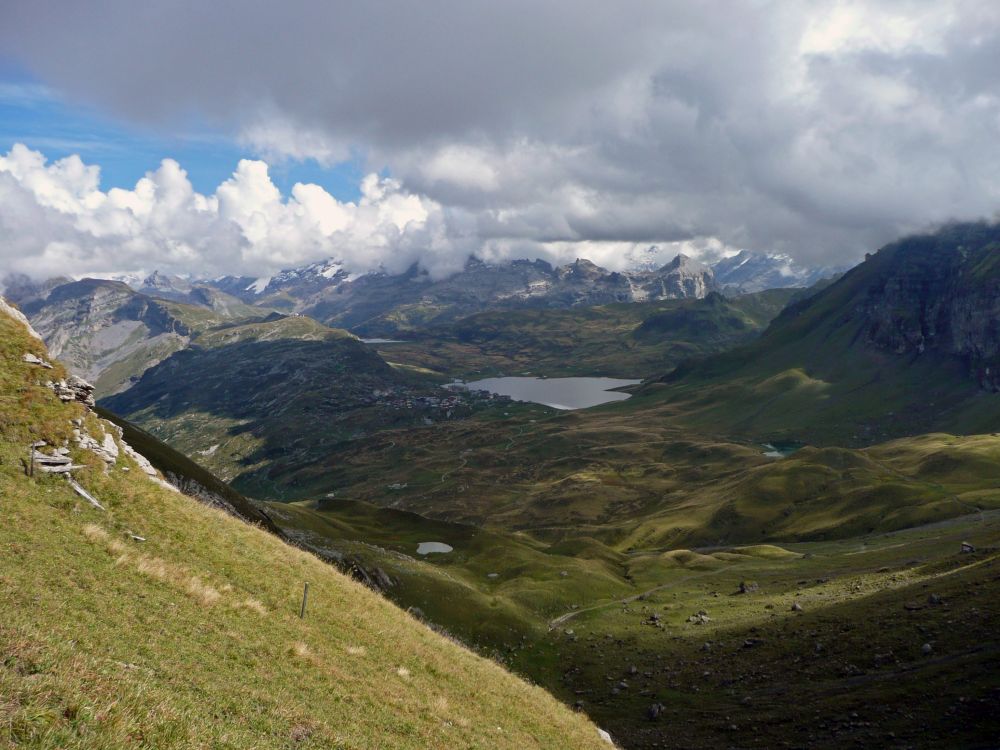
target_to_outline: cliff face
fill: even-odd
[[[127,386],[131,377],[173,352],[187,345],[190,330],[158,301],[137,293],[121,282],[85,279],[57,287],[43,299],[36,299],[24,304],[24,310],[46,342],[52,355],[61,359],[76,373],[86,379],[95,381],[100,395],[116,392]]]
[[[1000,390],[1000,234],[1000,226],[976,224],[949,227],[934,235],[903,240],[882,250],[868,261],[882,267],[869,287],[858,312],[864,316],[865,340],[873,346],[900,354],[921,355],[930,351],[963,358],[982,387],[995,391]]]

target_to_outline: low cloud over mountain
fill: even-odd
[[[347,6],[297,0],[279,5],[140,3],[107,0],[94,4],[21,4],[0,13],[0,46],[10,58],[61,94],[157,131],[175,128],[193,113],[269,160],[311,158],[330,166],[359,153],[371,174],[356,205],[338,203],[319,188],[301,185],[279,198],[262,164],[243,162],[213,196],[194,195],[177,165],[167,162],[132,192],[98,194],[94,171],[72,161],[44,170],[33,156],[12,151],[0,173],[4,223],[18,229],[2,251],[5,263],[42,250],[46,274],[64,265],[80,270],[105,263],[258,275],[335,254],[359,271],[384,265],[394,270],[416,261],[440,276],[459,268],[470,252],[486,259],[539,256],[563,262],[579,255],[611,268],[622,253],[655,243],[693,254],[697,245],[785,253],[810,266],[842,266],[904,231],[955,218],[990,216],[1000,203],[1000,84],[994,73],[1000,54],[1000,7],[987,0],[775,3],[745,2],[362,3]]]

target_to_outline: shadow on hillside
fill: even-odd
[[[180,420],[207,414],[228,421],[228,435],[250,434],[262,444],[241,458],[241,465],[252,466],[267,460],[272,466],[268,473],[272,477],[310,457],[313,461],[332,446],[356,433],[404,419],[402,413],[380,407],[372,392],[390,389],[406,390],[406,382],[374,352],[354,339],[288,340],[242,342],[213,349],[194,348],[178,352],[146,372],[129,390],[102,400],[101,406],[136,422],[155,433],[163,434]],[[185,426],[189,441],[198,439],[196,422]],[[211,427],[205,431],[205,445],[211,445]]]

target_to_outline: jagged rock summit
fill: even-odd
[[[712,267],[718,287],[726,292],[748,293],[762,291],[766,289],[812,286],[823,279],[837,276],[846,269],[838,267],[804,267],[787,254],[765,254],[742,250],[737,254],[718,261]]]

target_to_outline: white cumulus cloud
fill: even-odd
[[[447,212],[433,200],[406,192],[397,181],[372,174],[363,179],[358,202],[340,202],[318,185],[297,183],[286,199],[270,179],[266,162],[242,159],[233,174],[210,195],[197,194],[180,164],[168,158],[130,189],[100,190],[100,169],[73,155],[49,164],[42,154],[17,143],[0,161],[0,260],[7,273],[24,273],[34,277],[127,272],[151,268],[207,276],[230,274],[263,275],[327,257],[338,257],[349,271],[358,272],[380,269],[399,273],[417,261],[432,274],[442,275],[458,269],[473,246],[462,247],[461,212]]]

